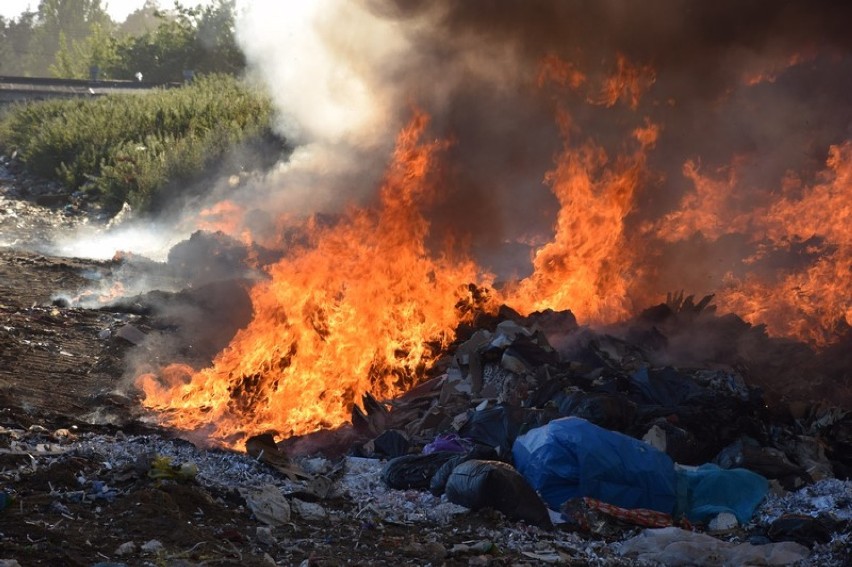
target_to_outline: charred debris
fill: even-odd
[[[456,340],[417,386],[395,399],[381,400],[367,394],[353,409],[351,425],[278,440],[273,433],[249,438],[245,454],[196,447],[153,424],[139,409],[132,391],[105,384],[82,403],[60,393],[57,413],[30,412],[6,395],[0,432],[4,509],[0,514],[0,538],[20,551],[23,539],[49,557],[57,525],[133,513],[129,503],[141,495],[168,499],[176,519],[188,514],[196,532],[178,534],[165,530],[133,530],[129,521],[118,521],[94,550],[76,550],[122,561],[211,556],[260,564],[336,561],[355,540],[357,561],[396,556],[439,564],[589,561],[614,565],[640,558],[672,565],[671,544],[697,543],[734,564],[756,561],[772,564],[819,560],[832,565],[847,560],[852,504],[849,477],[852,466],[852,414],[848,410],[848,334],[826,351],[771,336],[733,315],[717,316],[710,297],[696,298],[679,294],[619,325],[597,329],[581,326],[570,312],[545,311],[523,316],[504,305],[496,313],[477,310],[487,291],[471,287],[470,322],[458,326]],[[128,254],[93,266],[16,254],[17,260],[68,274],[94,269],[130,280],[141,274],[171,281],[175,291],[156,291],[105,302],[101,307],[83,308],[62,297],[46,305],[4,305],[4,333],[12,339],[39,320],[50,329],[40,349],[62,358],[91,357],[88,374],[114,375],[133,354],[170,343],[169,356],[199,363],[213,356],[252,315],[245,284],[260,276],[244,268],[247,251],[223,235],[200,232],[174,248],[164,264]],[[650,477],[627,468],[621,472],[631,498],[664,490],[669,467],[684,478],[713,466],[712,471],[746,471],[767,482],[752,506],[746,515],[717,512],[695,521],[653,502],[647,507],[627,506],[584,485],[563,503],[543,498],[550,491],[518,463],[519,439],[565,422],[586,424],[605,439],[646,447],[665,466]],[[81,333],[98,337],[103,348],[98,353],[57,346]],[[25,368],[27,356],[8,348],[5,357],[18,356],[18,369]],[[156,513],[142,505],[139,520],[144,526]],[[333,544],[318,534],[331,530],[339,540]],[[387,549],[390,542],[406,542],[398,553]],[[576,469],[590,475],[597,465],[586,464]],[[409,534],[417,526],[428,526],[419,538]],[[633,485],[629,477],[644,478],[645,485]],[[704,560],[680,557],[690,565]]]

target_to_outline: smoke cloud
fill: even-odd
[[[650,175],[626,221],[634,228],[662,221],[696,185],[682,171],[690,159],[708,180],[736,176],[734,210],[744,212],[768,205],[791,170],[806,182],[824,167],[829,146],[848,139],[852,126],[850,37],[843,22],[851,21],[852,7],[840,4],[760,0],[705,3],[665,0],[638,3],[621,0],[563,1],[412,2],[407,0],[325,0],[317,2],[251,2],[239,22],[239,38],[255,75],[269,87],[279,109],[278,129],[298,146],[292,159],[250,190],[286,212],[336,211],[344,204],[369,200],[380,180],[393,139],[414,105],[431,115],[433,135],[454,141],[443,157],[442,194],[431,213],[433,234],[469,243],[478,260],[505,278],[529,273],[530,244],[549,240],[558,206],[544,179],[563,143],[554,117],[557,107],[568,108],[574,124],[571,144],[592,140],[612,155],[623,152],[631,130],[647,120],[663,128],[656,147],[648,156]],[[659,285],[702,285],[709,292],[747,253],[731,251],[744,243],[736,237],[706,239],[699,236],[673,248],[647,250],[659,264],[654,270]],[[652,83],[633,109],[624,99],[614,104],[594,103],[605,80],[616,72],[620,56],[634,65],[653,68]],[[537,83],[546,56],[568,61],[587,78],[581,94],[572,97]],[[702,261],[684,275],[682,260],[699,252]]]
[[[643,149],[641,182],[621,212],[619,244],[641,258],[619,276],[637,311],[677,289],[704,295],[757,278],[766,281],[809,268],[825,252],[842,268],[836,250],[852,250],[841,234],[785,233],[774,228],[778,200],[795,201],[815,186],[825,193],[843,191],[842,183],[825,182],[830,150],[852,138],[852,40],[843,24],[852,20],[852,6],[763,0],[696,3],[675,0],[513,1],[320,0],[313,2],[250,2],[238,17],[238,39],[248,58],[251,78],[265,84],[277,107],[276,129],[295,149],[288,159],[265,173],[233,180],[212,178],[180,217],[152,226],[131,225],[80,234],[55,246],[63,254],[108,258],[117,250],[130,250],[161,262],[175,244],[200,227],[198,211],[226,198],[237,205],[239,219],[263,245],[281,239],[281,217],[334,213],[375,200],[397,135],[416,107],[430,115],[429,137],[450,141],[433,176],[440,194],[429,203],[430,244],[462,243],[483,269],[496,273],[498,282],[525,278],[532,270],[534,253],[553,239],[560,205],[551,185],[557,157],[580,155],[590,143],[603,154],[601,169],[617,168],[620,157],[636,153],[635,129],[657,126],[656,141]],[[147,291],[149,282],[139,279],[133,293]],[[852,305],[837,302],[852,322]],[[595,210],[574,213],[594,217]],[[562,67],[547,71],[554,60]]]
[[[263,83],[277,104],[276,128],[296,150],[273,170],[226,189],[229,210],[256,236],[279,236],[276,263],[258,262],[267,281],[251,290],[255,317],[211,368],[187,377],[198,392],[208,392],[207,380],[235,379],[220,405],[226,428],[256,418],[266,425],[266,412],[287,416],[293,397],[280,377],[298,369],[300,385],[317,375],[318,401],[325,401],[332,381],[348,406],[363,388],[291,362],[315,344],[318,359],[376,387],[373,362],[363,377],[348,371],[361,363],[339,363],[327,348],[372,359],[369,349],[387,336],[371,338],[366,350],[327,338],[360,327],[382,330],[375,322],[411,311],[425,320],[421,299],[440,302],[434,329],[451,329],[442,307],[472,280],[487,287],[491,279],[450,253],[427,259],[421,252],[422,212],[430,228],[427,245],[443,252],[460,243],[498,285],[487,291],[521,313],[542,309],[572,309],[581,323],[599,325],[625,320],[679,288],[697,296],[716,292],[721,309],[741,314],[751,323],[766,322],[769,333],[826,344],[836,322],[852,323],[847,284],[825,292],[813,283],[851,282],[852,240],[840,227],[849,227],[848,184],[852,176],[852,103],[848,102],[852,65],[845,28],[852,8],[763,0],[700,4],[679,0],[515,1],[320,0],[313,2],[251,2],[238,19],[238,35],[254,79]],[[674,347],[698,358],[728,345],[735,361],[741,346],[765,331],[734,318],[736,327],[752,329],[739,344],[727,345],[725,328],[711,338],[704,331],[675,338]],[[398,133],[413,115],[431,117],[423,144],[440,153],[435,169],[418,167],[425,152],[408,137],[380,194]],[[315,213],[324,232],[296,222],[292,242],[316,245],[288,254],[282,219]],[[170,408],[170,390],[149,382],[150,408]],[[379,213],[336,215],[352,205],[375,205],[381,199]],[[312,428],[326,423],[328,408],[310,418]],[[281,406],[256,403],[272,390]]]

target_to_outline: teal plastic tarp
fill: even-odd
[[[692,522],[707,522],[721,512],[729,512],[734,514],[740,524],[745,524],[750,520],[755,510],[764,498],[768,490],[768,480],[762,476],[746,469],[724,469],[712,464],[707,464],[695,469],[680,469],[676,471],[677,477],[678,498],[675,516],[685,515]]]

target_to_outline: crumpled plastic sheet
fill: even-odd
[[[248,506],[252,511],[256,518],[267,525],[275,527],[288,523],[291,517],[291,508],[289,503],[282,494],[279,488],[270,484],[255,488],[240,488],[239,491],[246,501]]]
[[[731,394],[744,401],[748,400],[750,396],[750,392],[746,383],[742,376],[737,373],[732,371],[714,370],[707,369],[697,371],[693,376],[694,380],[699,384],[712,390],[723,393]]]
[[[810,551],[807,547],[791,542],[783,542],[760,545],[726,542],[705,534],[690,531],[675,527],[668,527],[656,529],[646,529],[637,536],[617,545],[618,551],[624,555],[637,558],[641,561],[656,561],[668,566],[768,565],[790,565],[809,557]]]

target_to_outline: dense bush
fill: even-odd
[[[16,107],[2,118],[0,125],[0,149],[8,154],[14,151],[30,172],[44,177],[56,179],[70,188],[94,192],[102,196],[105,205],[118,208],[125,200],[139,210],[149,209],[179,196],[172,194],[221,163],[230,150],[239,145],[251,145],[253,141],[275,139],[270,129],[272,106],[267,96],[228,75],[211,75],[198,78],[191,85],[144,94],[113,95],[90,99],[44,101]]]

